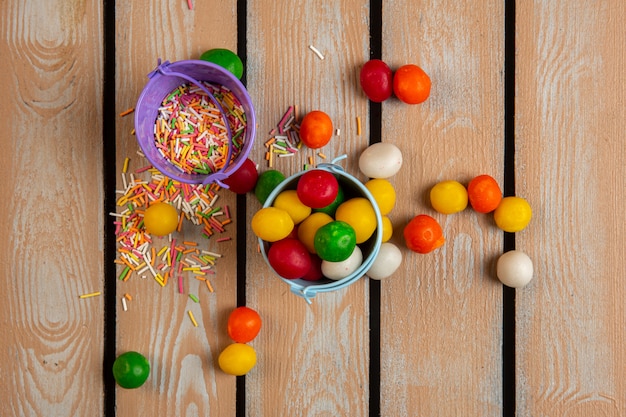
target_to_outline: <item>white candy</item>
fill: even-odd
[[[371,279],[380,280],[391,276],[398,268],[402,262],[402,254],[399,248],[391,242],[386,242],[381,245],[380,250],[376,258],[370,268],[366,273]]]
[[[402,165],[403,159],[401,151],[395,144],[380,142],[372,145],[365,149],[360,156],[359,161],[359,167],[361,171],[366,177],[373,178],[389,178],[396,174],[400,169]]]
[[[363,260],[362,251],[357,245],[351,255],[346,260],[338,262],[322,261],[321,268],[323,275],[330,279],[337,280],[344,278],[356,271],[361,265]]]
[[[505,285],[514,288],[521,288],[527,285],[533,278],[533,263],[529,256],[523,252],[515,250],[512,250],[501,255],[497,262],[497,278]]]

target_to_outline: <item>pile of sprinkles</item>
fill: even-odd
[[[125,282],[134,277],[145,279],[150,277],[162,287],[173,281],[178,293],[185,294],[185,280],[194,279],[204,282],[208,291],[213,293],[214,289],[208,278],[215,276],[215,264],[222,255],[204,248],[201,243],[181,239],[179,235],[185,221],[201,229],[204,240],[213,240],[217,243],[231,240],[230,236],[216,237],[226,233],[226,226],[232,222],[228,205],[218,206],[219,188],[216,184],[204,185],[200,184],[196,185],[181,183],[165,176],[150,165],[145,165],[129,173],[130,158],[125,158],[121,176],[123,188],[115,191],[119,196],[116,203],[118,211],[110,214],[114,219],[117,253],[115,263],[120,265],[119,281]],[[145,230],[143,223],[143,215],[147,207],[154,202],[165,202],[174,206],[179,212],[179,223],[176,231],[166,237],[154,238]],[[133,299],[127,292],[121,300],[124,310],[128,310],[128,302]],[[188,293],[188,297],[195,302],[199,302],[198,296]],[[85,294],[82,298],[93,294]]]
[[[246,127],[246,115],[240,101],[227,87],[202,81],[202,85],[214,96],[224,111],[232,137],[230,141],[224,115],[209,96],[197,85],[190,83],[182,84],[165,97],[158,111],[154,129],[155,144],[162,156],[182,172],[189,174],[208,175],[218,171],[237,157],[244,143]],[[232,153],[228,162],[228,153],[232,143]]]

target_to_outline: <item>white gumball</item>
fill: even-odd
[[[323,260],[321,266],[322,274],[326,277],[334,280],[338,280],[347,277],[358,269],[362,263],[363,258],[361,249],[356,245],[355,248],[350,256],[346,260],[338,262],[334,262]]]
[[[372,145],[365,149],[360,156],[359,161],[359,167],[361,171],[366,177],[373,178],[389,178],[396,174],[401,168],[403,161],[402,153],[398,147],[391,143],[380,142]]]
[[[380,250],[376,258],[366,274],[368,276],[372,279],[379,280],[389,277],[397,270],[402,262],[402,254],[399,248],[391,242],[386,242],[381,245]]]
[[[533,263],[529,256],[523,252],[516,250],[512,250],[501,255],[497,262],[497,278],[505,285],[514,288],[521,288],[527,285],[532,280],[534,271],[533,267]]]

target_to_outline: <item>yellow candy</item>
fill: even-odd
[[[500,203],[494,212],[494,219],[497,226],[504,231],[514,233],[522,230],[527,226],[531,219],[532,215],[532,210],[528,202],[520,197],[510,196],[502,199]]]
[[[144,216],[144,225],[148,233],[157,236],[165,236],[175,231],[178,225],[178,212],[172,205],[162,202],[152,203],[145,211]]]
[[[375,212],[371,203],[368,199],[361,197],[355,197],[346,201],[339,206],[335,214],[335,219],[346,222],[354,228],[356,235],[356,243],[359,244],[364,242],[370,238],[374,232],[377,225]]]
[[[387,179],[372,179],[365,183],[365,186],[370,192],[374,198],[379,208],[381,215],[386,215],[394,208],[396,200],[396,193],[392,184]]]
[[[218,363],[223,372],[232,375],[239,376],[244,375],[250,371],[255,365],[257,360],[256,353],[253,347],[249,345],[241,343],[233,343],[226,347],[221,353],[218,358]]]
[[[383,231],[382,236],[382,243],[384,243],[390,240],[393,234],[393,226],[391,220],[386,216],[382,216],[382,227]]]
[[[432,207],[438,212],[444,214],[451,214],[459,212],[465,209],[468,204],[468,194],[466,188],[459,182],[452,180],[440,182],[433,187],[430,192],[430,198]]]
[[[332,217],[325,213],[320,212],[316,212],[307,217],[304,221],[301,222],[298,228],[298,238],[304,245],[310,253],[316,253],[314,245],[314,238],[317,231],[320,227],[333,221]]]
[[[297,190],[287,190],[280,193],[275,199],[272,206],[285,210],[289,214],[295,224],[298,224],[310,215],[312,209],[301,202],[297,195]]]
[[[269,242],[274,242],[282,239],[288,236],[294,228],[294,222],[288,213],[284,210],[273,207],[265,207],[256,212],[251,221],[251,226],[254,233],[257,237]]]

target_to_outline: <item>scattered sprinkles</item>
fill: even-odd
[[[198,327],[198,324],[191,310],[188,310],[188,315],[191,321],[194,326],[194,327]]]
[[[93,297],[101,295],[101,293],[102,292],[99,291],[95,292],[79,295],[79,299],[80,297],[81,299]]]
[[[265,142],[265,146],[268,150],[266,151],[265,158],[268,162],[268,167],[273,168],[276,156],[280,158],[294,156],[300,149],[302,145],[299,134],[299,126],[297,116],[297,106],[291,105],[283,115],[277,125],[269,132],[270,138]]]
[[[246,116],[240,101],[229,89],[223,86],[202,82],[203,86],[213,95],[225,112],[229,127],[226,126],[221,111],[205,92],[199,86],[189,83],[179,86],[164,99],[155,122],[155,144],[161,155],[184,173],[209,175],[223,168],[229,159],[229,148],[232,141],[232,150],[230,161],[235,159],[242,147],[245,136]],[[229,142],[229,131],[232,138]]]
[[[218,205],[220,185],[185,184],[168,178],[150,165],[143,165],[132,172],[130,158],[125,158],[121,174],[123,189],[116,190],[118,211],[110,214],[114,219],[117,253],[115,263],[120,266],[118,280],[125,282],[134,277],[144,279],[150,277],[161,287],[166,287],[171,280],[175,281],[179,294],[185,294],[185,281],[194,277],[205,282],[209,292],[213,294],[214,290],[205,275],[215,275],[216,262],[222,255],[210,250],[205,243],[177,237],[185,224],[191,223],[192,227],[200,228],[202,237],[208,242],[212,240],[219,242],[230,240],[229,236],[215,238],[227,232],[227,225],[232,222],[228,205]],[[154,202],[165,202],[174,206],[180,213],[177,231],[165,237],[153,237],[145,229],[143,222],[143,215],[147,207]],[[123,310],[128,311],[128,303],[134,298],[126,292],[121,299]],[[201,301],[197,295],[188,293],[188,298],[197,303]],[[79,296],[85,298],[100,295],[100,291]]]
[[[323,54],[314,46],[313,45],[309,45],[309,49],[315,53],[318,57],[320,60],[324,60],[325,58]]]

